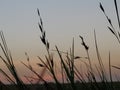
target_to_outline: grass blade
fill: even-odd
[[[116,0],[114,0],[114,1],[116,12],[118,22],[119,28],[120,30],[120,22],[118,9],[117,2]]]

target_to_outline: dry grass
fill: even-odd
[[[41,68],[43,68],[43,69],[40,75],[37,71],[36,72],[30,63],[30,60],[28,55],[26,52],[25,54],[27,58],[28,64],[26,64],[23,62],[21,62],[25,67],[37,76],[37,78],[25,76],[26,79],[30,82],[33,87],[34,83],[29,80],[29,78],[35,79],[37,83],[34,84],[39,84],[39,82],[42,82],[46,90],[53,90],[53,88],[59,90],[68,90],[77,90],[81,89],[84,90],[116,90],[112,77],[112,72],[111,68],[114,67],[112,68],[120,69],[118,66],[112,65],[111,64],[111,56],[109,51],[109,57],[108,61],[109,65],[109,80],[107,75],[106,77],[106,70],[102,61],[98,46],[97,41],[96,33],[94,29],[94,40],[95,44],[96,54],[98,61],[99,65],[97,66],[95,66],[97,68],[93,68],[94,66],[92,65],[91,59],[89,51],[89,47],[86,43],[83,37],[79,35],[79,36],[81,40],[81,44],[84,48],[86,52],[87,57],[85,57],[87,60],[87,62],[81,61],[87,69],[87,71],[83,72],[80,72],[78,68],[75,65],[75,60],[78,59],[78,60],[82,57],[74,55],[74,39],[73,37],[72,47],[70,48],[70,52],[68,52],[60,51],[58,47],[56,46],[55,45],[56,50],[55,50],[59,57],[60,68],[61,70],[62,82],[59,81],[57,75],[56,76],[56,71],[55,60],[52,53],[50,49],[50,44],[47,38],[46,33],[43,27],[43,23],[42,19],[40,15],[39,9],[37,9],[37,12],[39,17],[39,21],[38,25],[40,30],[41,35],[40,38],[41,41],[45,47],[47,52],[47,55],[45,55],[45,59],[42,59],[39,55],[38,58],[41,61],[35,65],[37,65]],[[16,90],[26,90],[30,90],[30,88],[28,89],[28,85],[27,85],[22,81],[17,72],[16,68],[14,64],[14,61],[11,54],[10,50],[9,50],[5,39],[2,31],[1,30],[0,35],[1,39],[0,46],[1,49],[4,55],[5,56],[0,56],[0,58],[4,63],[11,74],[14,78],[14,80],[3,70],[0,67],[0,72],[5,76],[10,84],[14,85]],[[100,4],[100,8],[104,14],[109,24],[108,29],[116,38],[120,45],[120,31],[118,31],[115,29],[113,24],[111,20],[106,13],[101,3]],[[56,87],[53,87],[43,78],[45,71],[49,71],[49,72],[53,79],[55,83],[54,86]],[[119,28],[120,30],[120,22],[118,9],[117,2],[118,1],[114,0],[115,9]],[[62,55],[62,53],[65,53],[66,58],[65,59]],[[1,80],[0,84],[3,86],[5,86],[5,85]],[[67,84],[68,83],[67,88],[65,89],[65,80]],[[98,83],[97,79],[99,76],[100,80]],[[96,72],[99,75],[97,76],[96,77]],[[77,84],[76,81],[76,77],[77,79]],[[6,88],[9,89],[9,88],[10,87]],[[84,76],[83,75],[84,72]]]

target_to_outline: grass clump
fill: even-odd
[[[118,85],[119,87],[120,82],[113,82],[112,71],[112,67],[118,69],[120,69],[120,67],[113,65],[111,65],[111,55],[109,51],[109,55],[108,61],[109,65],[109,80],[108,77],[106,74],[106,70],[98,48],[97,39],[95,29],[94,32],[94,41],[96,52],[97,59],[99,64],[95,66],[93,66],[91,57],[90,56],[89,47],[86,43],[83,37],[79,35],[79,37],[81,40],[81,44],[84,48],[86,52],[86,57],[83,58],[87,60],[85,61],[80,60],[80,59],[84,57],[77,56],[75,55],[74,46],[74,39],[73,37],[72,46],[69,52],[60,51],[58,47],[56,45],[55,48],[57,50],[55,50],[59,57],[60,69],[61,70],[62,82],[60,82],[57,76],[56,72],[55,59],[50,49],[50,44],[47,38],[46,33],[43,26],[43,22],[40,13],[38,8],[37,11],[39,19],[38,25],[41,33],[40,39],[43,44],[44,45],[47,52],[47,55],[45,55],[45,59],[43,59],[39,56],[37,56],[40,61],[40,62],[35,65],[37,65],[41,68],[43,68],[43,70],[40,75],[37,71],[36,72],[30,63],[29,57],[27,53],[25,53],[25,54],[27,58],[28,64],[26,64],[23,62],[21,62],[23,65],[37,76],[37,79],[33,77],[25,76],[25,77],[30,83],[29,85],[25,84],[19,76],[16,69],[11,53],[7,46],[5,38],[2,31],[0,33],[1,40],[0,45],[0,47],[4,56],[0,56],[0,58],[4,63],[11,74],[13,78],[10,77],[4,70],[0,68],[0,72],[5,76],[9,83],[15,87],[15,90],[32,90],[29,88],[33,87],[37,87],[35,86],[37,85],[41,87],[36,88],[36,90],[42,88],[42,90],[86,90],[119,90]],[[113,24],[111,20],[106,13],[106,12],[102,4],[100,2],[99,6],[106,18],[109,24],[107,27],[110,32],[115,36],[119,43],[120,45],[120,32],[115,29]],[[81,61],[81,63],[83,63],[87,70],[83,72],[79,72],[81,71],[75,66],[76,59],[77,59]],[[48,83],[43,77],[46,70],[49,71],[49,72],[52,77],[54,81],[54,83]],[[117,2],[118,1],[114,0],[115,9],[116,13],[117,20],[119,29],[120,29],[120,22],[118,9]],[[1,80],[0,85],[3,87],[0,87],[1,89],[6,86],[7,89],[11,90],[10,87],[11,86],[5,85]],[[28,79],[31,78],[38,82],[37,83],[33,83]],[[64,53],[66,58],[63,57],[62,53]],[[41,82],[42,82],[42,84],[38,84]],[[98,79],[99,77],[99,81],[98,83]],[[97,72],[97,76],[96,74]],[[76,80],[77,78],[77,82]]]

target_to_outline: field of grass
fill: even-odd
[[[85,50],[87,56],[85,57],[76,56],[74,50],[74,39],[73,37],[72,43],[72,47],[71,47],[69,52],[60,51],[59,48],[60,47],[55,46],[56,52],[59,57],[60,68],[61,72],[61,82],[57,77],[56,72],[55,68],[56,69],[54,57],[50,49],[50,43],[46,35],[46,33],[44,29],[43,28],[43,23],[42,19],[40,15],[39,9],[37,9],[38,16],[39,18],[39,22],[38,24],[40,31],[41,34],[40,39],[43,44],[44,45],[47,52],[47,55],[45,55],[45,60],[38,56],[38,59],[41,61],[35,65],[37,65],[41,68],[43,68],[43,72],[40,74],[36,71],[34,69],[30,63],[29,64],[30,60],[29,57],[26,52],[25,54],[27,58],[28,64],[21,62],[26,68],[36,75],[37,79],[37,83],[32,83],[29,79],[29,77],[26,77],[30,84],[25,84],[24,82],[18,74],[19,71],[17,71],[10,51],[7,45],[4,35],[2,31],[0,33],[1,40],[0,45],[0,47],[4,56],[0,56],[0,59],[3,61],[7,68],[10,72],[13,78],[10,77],[4,70],[0,68],[0,73],[2,73],[6,78],[10,84],[8,85],[4,84],[1,80],[0,83],[0,90],[120,90],[120,82],[118,81],[114,82],[113,79],[112,72],[111,68],[120,69],[120,67],[119,67],[115,65],[111,65],[111,54],[109,51],[109,61],[108,59],[109,71],[107,76],[106,74],[106,70],[102,60],[101,57],[98,46],[96,34],[95,29],[94,32],[94,40],[97,58],[99,64],[97,66],[93,66],[91,60],[89,51],[89,47],[87,43],[86,43],[84,39],[80,34],[79,37],[81,41],[81,44]],[[108,30],[113,34],[120,44],[120,32],[116,30],[111,20],[108,16],[101,3],[100,2],[99,6],[101,10],[105,16],[109,24],[109,26],[107,26]],[[87,69],[85,72],[80,72],[80,70],[76,67],[75,62],[76,59],[81,59],[79,58],[84,58],[88,61],[87,62],[81,61]],[[50,83],[43,78],[44,72],[47,70],[50,74],[50,75],[54,81],[54,83]],[[117,2],[118,1],[114,0],[115,12],[117,19],[119,30],[120,28],[120,22],[118,10]],[[66,58],[63,57],[62,53],[64,53]],[[30,77],[33,78],[34,80],[34,77]],[[97,68],[92,68],[95,67]],[[77,77],[77,82],[76,80]],[[43,84],[38,84],[41,83]]]

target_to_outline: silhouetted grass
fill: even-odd
[[[3,71],[5,70],[0,69],[0,71],[7,79],[11,84],[15,84],[19,90],[25,90],[26,88],[24,84],[18,75],[15,67],[14,64],[11,53],[7,46],[6,41],[4,37],[3,33],[1,30],[0,35],[2,42],[0,44],[0,48],[1,48],[3,53],[5,57],[4,59],[1,55],[0,57],[2,61],[3,61],[7,68],[10,72],[13,77],[14,77],[15,81],[13,81],[11,77],[8,76],[10,75],[6,75],[8,74]]]
[[[44,90],[118,90],[120,89],[119,84],[120,86],[120,82],[113,82],[112,70],[111,69],[112,67],[118,69],[120,69],[120,67],[119,67],[115,65],[111,65],[111,55],[109,51],[109,55],[108,59],[109,67],[109,76],[107,76],[105,67],[99,51],[95,29],[94,32],[94,41],[96,52],[97,59],[98,61],[98,65],[93,66],[91,56],[90,58],[89,46],[85,41],[83,37],[79,35],[79,36],[81,40],[81,44],[84,48],[87,56],[85,57],[76,56],[75,54],[74,47],[74,39],[73,37],[72,46],[69,52],[65,52],[60,50],[59,49],[55,44],[55,50],[59,57],[60,68],[61,70],[62,82],[60,82],[57,76],[55,69],[57,68],[55,65],[55,59],[52,54],[50,48],[50,43],[47,38],[46,33],[43,26],[43,22],[38,8],[37,11],[39,19],[38,25],[40,30],[41,36],[40,34],[40,39],[43,44],[44,45],[47,52],[47,55],[45,55],[45,59],[44,59],[39,56],[37,56],[40,61],[40,62],[36,64],[38,67],[43,68],[41,73],[40,74],[36,71],[35,71],[30,62],[30,60],[28,54],[25,52],[28,64],[21,62],[25,67],[37,76],[37,78],[35,78],[31,76],[24,76],[28,81],[31,84],[26,84],[22,81],[17,72],[16,68],[14,64],[14,61],[11,54],[10,50],[9,50],[4,36],[2,30],[0,33],[1,40],[0,45],[0,47],[4,56],[0,56],[0,58],[4,63],[11,74],[13,78],[10,77],[4,70],[0,68],[0,71],[6,78],[11,85],[5,85],[1,80],[0,85],[0,90],[39,90],[37,89]],[[99,6],[106,18],[109,24],[108,29],[116,38],[120,45],[120,31],[118,31],[115,29],[113,24],[111,20],[106,13],[106,12],[102,4],[100,2],[100,6]],[[84,72],[80,72],[79,68],[77,68],[75,64],[76,60],[76,59],[80,60],[86,68],[86,72],[84,69]],[[54,83],[49,83],[43,78],[44,74],[46,71],[50,71],[49,72],[52,77],[54,81]],[[114,0],[114,3],[117,19],[119,30],[120,28],[120,22],[118,9],[117,2],[118,1]],[[37,82],[35,83],[34,83],[29,80],[29,78],[31,78]],[[62,53],[64,53],[66,58],[63,57]],[[85,59],[85,61],[81,60],[81,58]],[[76,80],[77,77],[77,82]],[[41,83],[43,84],[38,84]],[[99,77],[99,81],[98,79]]]

